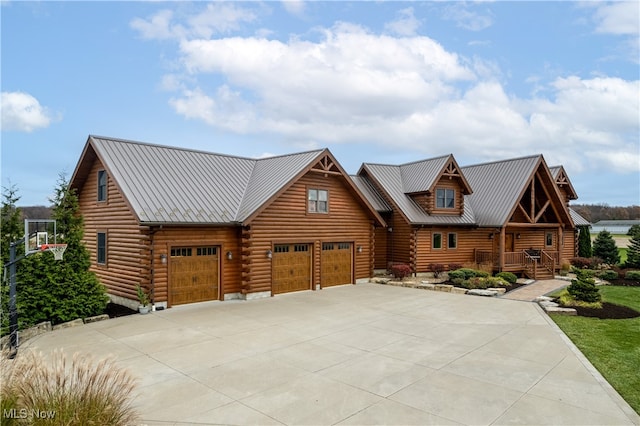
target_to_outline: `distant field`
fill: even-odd
[[[627,235],[621,234],[612,234],[612,238],[613,237],[617,247],[620,248],[628,248],[629,246],[631,237]],[[595,239],[597,235],[598,234],[591,234],[592,244]]]

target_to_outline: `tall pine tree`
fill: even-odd
[[[90,264],[90,254],[82,243],[83,232],[83,220],[79,212],[79,204],[75,190],[71,190],[65,176],[61,174],[54,196],[50,201],[54,204],[53,212],[58,234],[57,242],[68,244],[62,261],[54,260],[53,253],[47,252],[30,256],[21,262],[18,269],[18,301],[22,328],[44,321],[50,321],[55,324],[96,315],[103,313],[108,301],[104,286],[100,283],[95,274],[89,270]]]
[[[578,226],[579,233],[578,242],[578,257],[590,258],[592,255],[592,248],[590,230],[589,231],[590,226]]]
[[[2,206],[0,210],[0,261],[2,264],[2,281],[0,286],[1,316],[0,320],[1,328],[1,334],[4,335],[8,333],[9,329],[9,280],[8,274],[9,268],[4,268],[10,258],[10,244],[17,242],[24,237],[24,226],[21,220],[21,213],[16,204],[19,201],[18,190],[14,184],[8,187],[3,187],[2,202]],[[15,251],[18,257],[24,252],[24,245],[18,244]]]
[[[593,245],[593,255],[602,259],[606,263],[610,265],[615,265],[619,263],[620,259],[618,249],[612,236],[608,231],[604,230],[597,235]]]
[[[640,232],[636,232],[632,237],[629,244],[627,252],[627,258],[625,264],[626,267],[631,268],[640,268]]]

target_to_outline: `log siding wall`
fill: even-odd
[[[312,287],[321,284],[320,265],[322,242],[353,242],[354,279],[370,277],[373,272],[373,258],[374,220],[348,189],[341,176],[312,172],[308,172],[275,200],[250,223],[249,227],[244,229],[243,248],[245,256],[242,284],[243,293],[271,291],[271,259],[267,258],[266,252],[273,249],[273,244],[288,243],[303,243],[312,245]],[[307,208],[307,192],[309,188],[329,190],[329,213],[308,213]],[[357,252],[357,246],[362,246],[362,253]]]
[[[130,209],[123,196],[116,186],[111,176],[107,176],[107,201],[97,201],[98,183],[97,179],[98,171],[105,168],[97,159],[93,165],[84,185],[78,192],[79,207],[84,219],[84,237],[83,242],[91,254],[91,269],[105,286],[110,294],[136,300],[136,284],[149,288],[151,280],[151,266],[149,254],[150,244],[147,227],[139,225],[137,219]],[[97,232],[105,232],[107,241],[106,250],[106,264],[97,264]]]

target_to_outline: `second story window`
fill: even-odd
[[[107,199],[107,175],[105,170],[101,170],[99,171],[98,172],[98,201],[106,201]]]
[[[451,189],[439,189],[439,187],[436,191],[436,208],[442,208],[451,209],[455,208],[455,190]]]
[[[320,189],[308,189],[308,212],[315,213],[328,213],[328,191]]]

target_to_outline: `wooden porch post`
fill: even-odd
[[[502,272],[504,267],[505,261],[505,248],[506,228],[502,227],[500,232],[499,247],[499,272]]]

